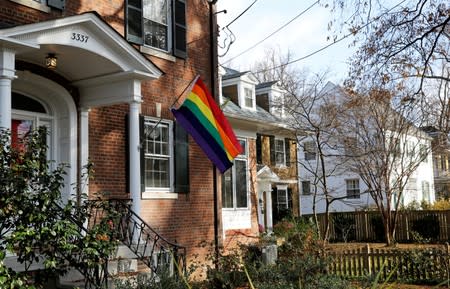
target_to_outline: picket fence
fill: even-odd
[[[398,215],[395,239],[398,242],[416,242],[418,234],[422,237],[434,242],[444,243],[450,241],[450,210],[409,210],[407,211],[399,211]],[[356,212],[350,212],[330,213],[330,236],[329,240],[333,242],[384,242],[384,230],[380,214],[376,211],[358,211]],[[325,214],[318,214],[317,217],[322,233],[325,229]],[[313,215],[304,216],[313,219]]]
[[[380,280],[386,280],[390,282],[394,282],[398,281],[405,282],[412,282],[422,284],[436,284],[444,282],[450,279],[449,270],[450,270],[449,245],[443,245],[439,247],[417,249],[399,249],[371,248],[367,246],[356,249],[333,251],[327,253],[331,258],[331,262],[328,268],[328,273],[347,278],[367,277],[369,275],[378,276]]]

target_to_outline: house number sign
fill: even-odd
[[[77,41],[81,42],[86,43],[88,42],[89,36],[87,35],[82,34],[78,33],[71,33],[71,39]]]

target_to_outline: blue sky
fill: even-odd
[[[248,70],[255,61],[264,57],[264,50],[270,47],[280,47],[282,52],[286,53],[289,49],[295,59],[305,56],[331,43],[326,37],[331,33],[326,29],[331,17],[330,10],[319,5],[315,6],[277,33],[246,53],[234,59],[226,65],[241,70]],[[219,59],[220,64],[237,55],[261,40],[283,25],[317,1],[311,0],[258,0],[249,10],[233,23],[229,27],[235,35],[236,39],[225,56]],[[300,68],[307,68],[312,72],[320,73],[326,70],[330,71],[328,79],[338,84],[346,77],[348,60],[354,52],[355,48],[348,48],[350,40],[344,40],[313,56],[293,64]],[[218,0],[218,11],[226,9],[227,13],[221,13],[217,15],[220,27],[224,27],[250,5],[255,0]],[[226,34],[222,31],[219,42],[223,44]],[[219,54],[225,53],[223,49],[219,49]]]

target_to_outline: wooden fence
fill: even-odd
[[[417,237],[420,236],[431,241],[444,243],[450,241],[450,210],[419,210],[415,211],[399,211],[398,214],[396,233],[395,237],[397,242],[412,242],[417,241]],[[381,216],[377,211],[360,211],[354,212],[330,213],[330,241],[341,242],[353,241],[360,242],[384,242],[384,229]],[[321,231],[324,232],[325,226],[325,214],[319,214],[317,215]]]
[[[432,248],[408,250],[394,249],[372,249],[367,245],[366,247],[350,250],[330,252],[331,262],[328,268],[329,274],[350,278],[364,277],[368,275],[379,276],[380,280],[411,282],[423,284],[435,284],[444,282],[450,279],[449,270],[450,268],[449,249],[448,245],[442,246],[438,248]]]

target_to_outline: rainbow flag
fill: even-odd
[[[207,88],[199,76],[194,80],[188,95],[181,105],[177,108],[170,108],[179,124],[188,132],[218,169],[223,173],[233,165],[233,160],[237,155],[241,153],[242,149],[233,131],[226,118],[212,97]]]

